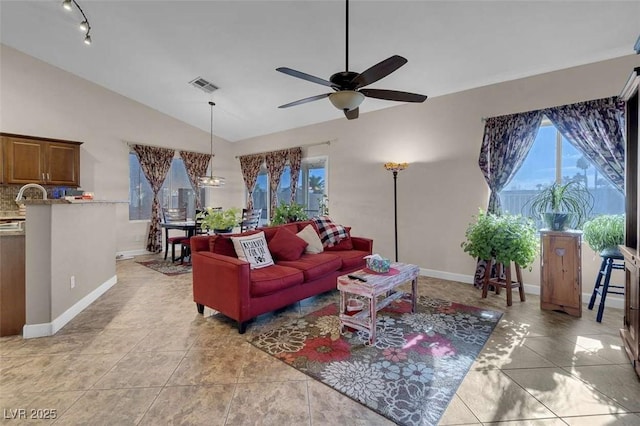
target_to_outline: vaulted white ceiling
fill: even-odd
[[[0,42],[17,49],[206,131],[210,130],[209,99],[215,100],[215,135],[233,141],[343,117],[326,99],[286,109],[276,107],[294,100],[327,92],[329,88],[277,73],[274,69],[283,65],[326,79],[345,68],[345,4],[343,0],[325,1],[115,1],[77,0],[90,20],[93,43],[87,47],[78,28],[81,14],[62,10],[61,1],[0,1]],[[389,76],[368,87],[423,93],[432,97],[498,82],[631,54],[640,30],[640,1],[361,1],[350,1],[349,69],[359,72],[396,53],[409,59],[407,64]],[[193,88],[188,82],[200,75],[220,88],[210,95]],[[399,103],[366,98],[360,109],[360,113],[395,106]]]

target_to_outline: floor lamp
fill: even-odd
[[[397,241],[398,237],[397,220],[397,178],[398,172],[404,170],[408,167],[408,163],[397,163],[389,162],[384,164],[385,169],[393,173],[394,187],[394,234],[395,256],[395,261],[398,262],[398,245]]]

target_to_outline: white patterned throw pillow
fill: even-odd
[[[251,235],[236,237],[231,237],[233,242],[235,251],[239,259],[249,262],[251,266],[251,269],[258,269],[273,265],[275,265],[267,245],[264,232],[260,232]]]

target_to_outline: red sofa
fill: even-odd
[[[274,265],[258,269],[250,269],[250,264],[237,258],[230,236],[248,235],[256,230],[242,234],[193,236],[191,244],[192,251],[193,293],[198,312],[203,315],[205,305],[237,321],[239,333],[246,332],[247,322],[261,314],[287,306],[295,302],[336,288],[338,276],[355,271],[365,266],[364,256],[372,254],[373,240],[354,236],[342,241],[336,246],[316,255],[303,253],[299,259],[291,261],[275,260]],[[283,226],[295,234],[312,222],[306,221],[257,229],[265,232],[265,239],[269,243],[279,228]]]

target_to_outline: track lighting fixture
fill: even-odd
[[[92,41],[90,36],[91,26],[84,12],[77,2],[76,0],[63,0],[62,7],[66,10],[71,11],[73,7],[71,5],[75,5],[78,10],[81,14],[84,20],[79,24],[79,29],[85,33],[84,44],[90,45]]]

